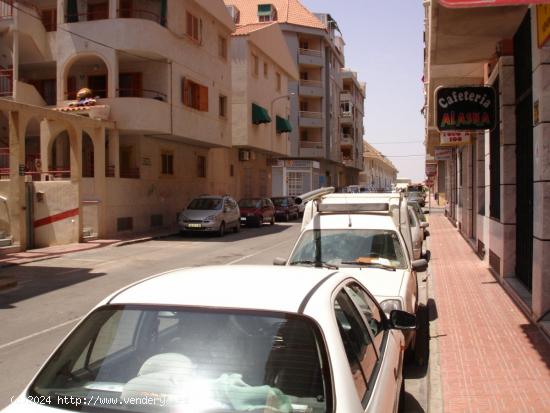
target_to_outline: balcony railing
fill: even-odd
[[[167,95],[161,92],[155,90],[134,88],[118,88],[117,91],[117,97],[137,97],[148,98],[157,100],[162,101],[167,101]]]
[[[343,134],[341,140],[341,144],[344,145],[353,145],[353,138],[351,134]]]
[[[13,1],[11,0],[2,0],[4,1],[0,1],[0,19],[8,19],[13,17]]]
[[[309,80],[301,79],[300,82],[300,86],[305,87],[312,87],[321,88],[323,84],[322,81],[314,80]]]
[[[323,116],[322,112],[304,111],[300,111],[299,113],[300,117],[318,119],[322,119],[323,117]]]
[[[306,49],[300,48],[299,51],[300,54],[303,55],[319,57],[323,56],[320,50],[308,49]]]
[[[341,111],[341,117],[346,118],[351,118],[353,114],[351,111]]]
[[[105,176],[108,177],[115,177],[115,166],[113,165],[106,165],[105,170]]]
[[[13,92],[13,69],[0,69],[0,97],[12,96]]]
[[[165,18],[156,13],[146,10],[131,8],[126,8],[124,9],[118,9],[117,14],[118,18],[132,18],[148,20],[152,21],[164,26],[166,23]]]
[[[316,149],[323,149],[323,143],[320,141],[300,141],[300,146],[301,148]]]
[[[80,22],[89,21],[103,20],[109,18],[108,10],[100,10],[96,11],[87,12],[72,14],[65,14],[65,21],[68,23]]]

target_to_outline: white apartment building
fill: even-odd
[[[379,191],[389,190],[396,181],[398,171],[391,161],[387,158],[379,151],[367,142],[364,141],[363,157],[364,161],[364,169],[359,175],[359,183],[360,185],[372,190],[381,190]]]
[[[229,37],[236,27],[221,0],[28,0],[24,1],[0,1],[0,111],[0,201],[5,203],[0,221],[5,237],[23,249],[77,241],[88,235],[107,237],[126,231],[140,231],[175,223],[177,214],[192,197],[213,188],[214,163],[210,160],[212,148],[231,148],[231,64],[228,54]],[[72,106],[79,88],[90,88],[96,101],[94,106]]]

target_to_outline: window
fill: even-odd
[[[224,118],[227,117],[227,98],[226,96],[220,95],[219,98],[219,116]]]
[[[263,67],[264,78],[267,78],[268,76],[268,63],[266,62],[264,62]]]
[[[277,19],[277,11],[275,7],[271,4],[259,4],[258,7],[258,21],[261,22],[265,22],[276,21]]]
[[[300,101],[300,111],[305,112],[303,111],[308,111],[309,105],[308,106],[308,101]]]
[[[276,75],[276,89],[277,91],[281,91],[281,74],[277,72]]]
[[[300,80],[308,80],[308,72],[300,72]]]
[[[197,177],[206,177],[206,157],[204,156],[197,156]]]
[[[231,163],[229,171],[229,174],[232,178],[234,175],[234,165],[232,164]]]
[[[299,48],[302,49],[309,49],[309,44],[307,40],[300,40],[299,43]]]
[[[366,326],[364,324],[361,316],[348,296],[342,290],[337,296],[334,305],[334,309],[339,331],[343,343],[358,395],[360,400],[364,399],[369,388],[373,387],[374,383],[370,383],[378,358],[377,354]]]
[[[182,101],[184,105],[201,111],[208,111],[208,88],[204,86],[198,84],[188,79],[184,78],[182,82]]]
[[[164,175],[174,175],[173,162],[174,157],[173,152],[164,152],[164,150],[161,154],[161,173]]]
[[[352,283],[344,288],[356,306],[361,311],[367,322],[367,326],[369,329],[374,340],[374,343],[380,354],[382,349],[382,345],[384,336],[384,325],[383,316],[381,311],[373,299],[362,287],[355,283]]]
[[[198,18],[189,12],[186,12],[186,35],[197,42],[201,42],[202,21]]]
[[[41,17],[42,23],[47,32],[55,31],[57,27],[57,11],[56,7],[51,9],[47,9],[41,10]]]
[[[142,73],[119,73],[119,97],[142,97],[143,88],[142,87]]]
[[[259,57],[253,54],[252,56],[253,70],[253,75],[257,77],[259,74]]]
[[[227,59],[227,40],[225,37],[221,36],[219,36],[218,41],[218,51],[219,57],[224,58],[222,59]]]

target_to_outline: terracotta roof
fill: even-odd
[[[258,23],[257,9],[259,4],[272,4],[277,9],[277,22],[291,24],[313,28],[326,29],[326,25],[297,0],[224,0],[226,5],[234,5],[240,10],[240,20],[237,26],[249,25]]]
[[[265,23],[260,23],[252,24],[244,26],[237,26],[236,30],[231,34],[234,36],[244,36],[248,35],[253,32],[274,24],[277,24],[273,22],[267,22]]]

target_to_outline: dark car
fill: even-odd
[[[238,203],[241,215],[240,219],[242,224],[246,224],[248,226],[260,226],[264,223],[274,224],[275,220],[275,207],[269,198],[243,198]]]
[[[289,221],[292,219],[297,219],[299,216],[299,209],[295,202],[293,197],[287,196],[282,197],[272,197],[271,199],[275,207],[275,217],[278,219],[282,219],[285,221]]]

